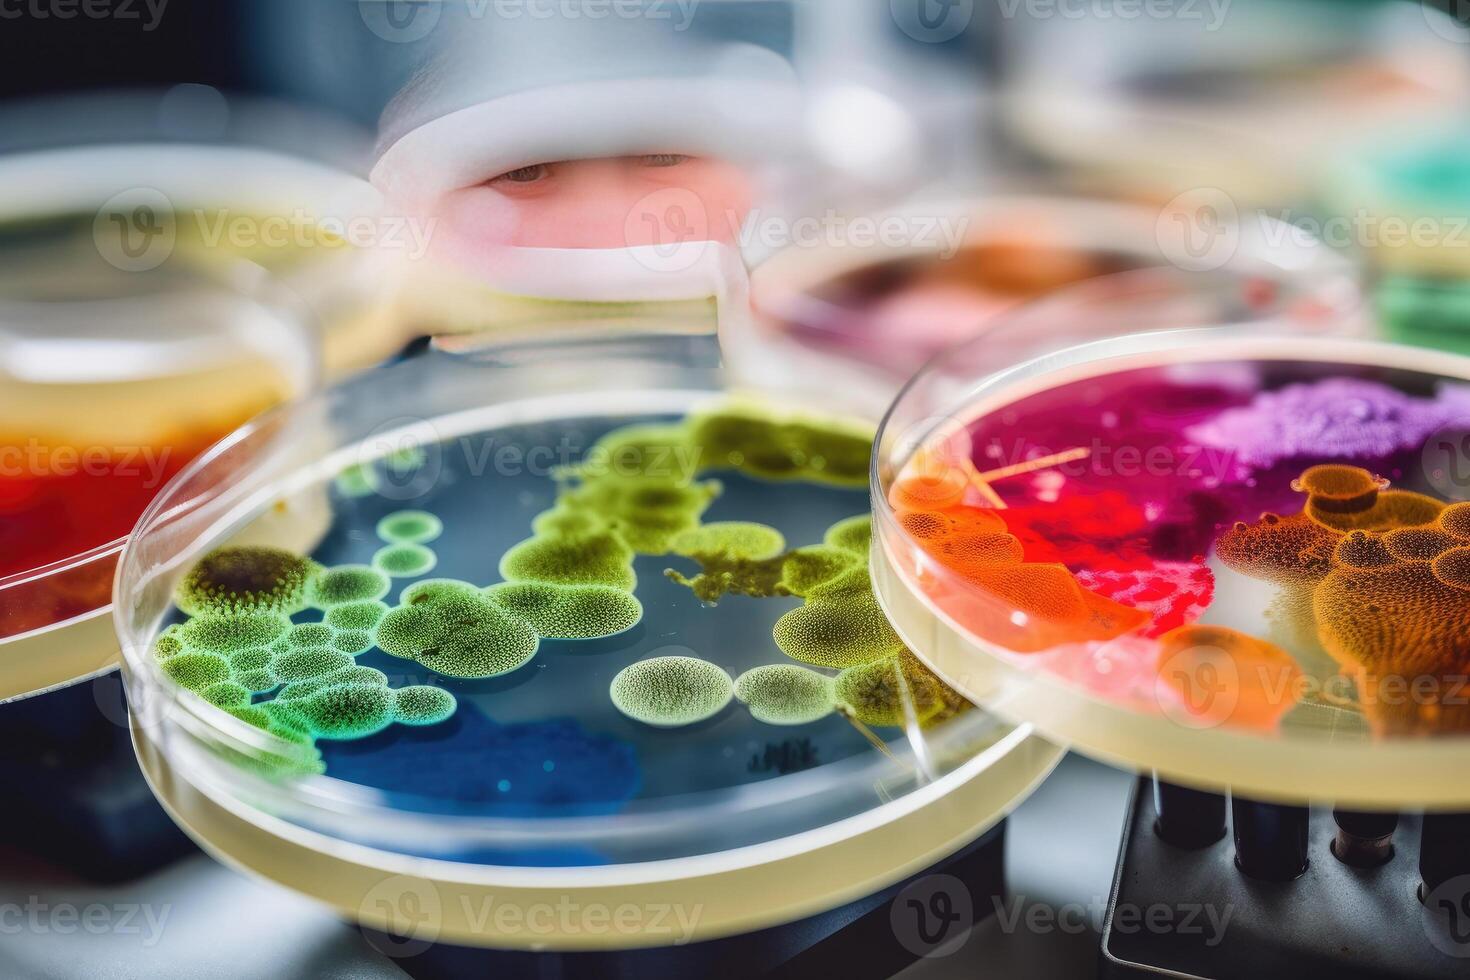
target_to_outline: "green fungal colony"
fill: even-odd
[[[731,700],[734,686],[730,676],[716,664],[698,658],[685,656],[661,656],[637,662],[625,668],[614,677],[609,691],[614,707],[633,720],[657,727],[676,727],[695,723],[717,715]]]
[[[209,553],[183,578],[176,591],[176,605],[191,617],[164,629],[154,646],[163,673],[179,686],[245,723],[267,731],[289,745],[288,750],[257,755],[227,750],[243,764],[264,772],[321,772],[322,762],[314,746],[316,739],[351,739],[369,736],[395,722],[423,726],[447,720],[457,708],[454,696],[438,688],[412,687],[401,701],[382,672],[356,663],[355,656],[374,647],[374,631],[390,610],[380,599],[389,590],[389,577],[373,568],[361,565],[325,569],[307,559],[277,549],[261,547],[228,547]],[[324,612],[321,622],[292,623],[289,617],[312,607]]]
[[[372,560],[373,567],[385,574],[394,578],[415,577],[426,574],[433,569],[437,562],[437,558],[434,552],[422,544],[409,543],[388,544],[375,553]]]
[[[777,725],[801,725],[818,720],[831,713],[834,707],[834,682],[830,676],[793,664],[772,664],[757,667],[743,673],[735,680],[734,691],[736,698],[747,705],[752,717],[761,722]]]
[[[284,550],[271,548],[226,547],[212,551],[191,569],[177,590],[177,605],[187,614],[212,617],[248,613],[272,613],[289,615],[304,609],[307,604],[306,592],[309,582],[320,570],[320,566],[308,559]]]
[[[539,637],[526,623],[507,614],[477,588],[465,582],[439,580],[412,586],[403,593],[402,604],[386,613],[374,634],[378,648],[391,655],[414,660],[439,673],[457,678],[488,678],[509,672],[530,661],[539,647]]]
[[[615,706],[628,717],[656,727],[685,725],[714,716],[737,695],[756,719],[771,724],[802,724],[838,710],[858,722],[878,725],[930,720],[959,710],[961,702],[907,652],[878,609],[866,571],[871,526],[864,515],[836,523],[820,543],[789,549],[779,530],[755,522],[702,522],[703,514],[724,489],[709,473],[732,469],[763,479],[858,487],[866,483],[871,432],[737,406],[692,414],[677,424],[627,426],[604,435],[577,465],[558,472],[558,498],[531,522],[532,536],[507,549],[497,565],[502,581],[485,587],[454,579],[424,579],[405,586],[394,605],[385,600],[395,578],[419,578],[436,565],[429,543],[444,533],[440,518],[423,510],[397,510],[376,523],[382,546],[370,563],[324,568],[303,556],[265,547],[226,547],[207,554],[180,582],[175,603],[191,618],[162,632],[154,646],[161,669],[181,688],[296,747],[277,760],[241,759],[246,764],[279,772],[322,771],[315,740],[363,738],[394,724],[433,725],[454,715],[454,695],[432,685],[392,689],[383,673],[357,664],[355,657],[372,649],[414,661],[443,676],[479,680],[515,671],[535,658],[542,640],[585,640],[622,634],[642,621],[633,562],[638,555],[675,555],[698,563],[699,574],[665,573],[710,604],[727,594],[800,597],[804,603],[777,620],[774,642],[795,664],[772,664],[745,672],[737,683],[716,664],[690,657],[660,657],[633,664],[618,674],[608,690]],[[369,466],[347,470],[337,481],[341,492],[364,496],[378,486],[378,471]],[[291,617],[310,608],[322,612],[320,622],[292,623]]]
[[[387,595],[391,588],[391,581],[387,575],[368,565],[345,565],[324,570],[314,579],[308,591],[308,600],[312,606],[325,609],[344,604],[378,600]]]
[[[376,532],[379,538],[388,543],[425,544],[438,538],[443,530],[442,521],[435,515],[423,510],[405,510],[395,512],[384,517],[376,524]]]
[[[757,530],[761,525],[707,539],[728,546],[694,549],[689,553],[701,565],[701,573],[691,578],[671,570],[665,573],[706,601],[715,601],[726,592],[758,596],[798,596],[805,603],[779,617],[772,631],[777,647],[793,660],[816,667],[839,671],[828,697],[845,715],[863,724],[879,726],[933,723],[963,711],[967,702],[924,667],[897,636],[875,599],[867,567],[872,523],[866,514],[839,521],[826,531],[822,544],[797,548],[776,556],[755,552],[750,543],[775,541],[773,528],[763,537]],[[757,700],[741,696],[737,682],[737,696],[750,705],[754,717],[767,722],[780,713],[780,707],[757,707]],[[804,680],[814,693],[814,682],[794,675],[771,675],[793,686]],[[774,700],[777,706],[793,703],[785,699]]]

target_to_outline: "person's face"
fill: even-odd
[[[555,162],[523,167],[446,195],[439,205],[439,223],[458,249],[472,254],[494,246],[561,248],[618,248],[641,245],[664,245],[696,239],[733,243],[751,205],[750,180],[740,168],[722,160],[673,154],[649,155]]]

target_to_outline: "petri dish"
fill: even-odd
[[[1387,137],[1410,120],[1450,119],[1463,112],[1470,69],[1463,57],[1464,26],[1448,13],[1416,4],[1379,0],[1344,5],[1307,0],[1257,3],[1218,18],[1208,13],[1146,20],[1112,19],[1106,24],[1060,18],[1034,21],[1015,34],[1016,69],[1005,95],[1008,128],[1022,143],[1063,168],[1077,186],[1161,202],[1179,194],[1210,193],[1237,206],[1306,207],[1313,201],[1325,167],[1363,141]]]
[[[602,323],[582,324],[581,338],[484,347],[460,338],[281,410],[240,431],[168,487],[141,522],[119,569],[115,621],[125,649],[136,751],[155,791],[182,827],[219,858],[326,903],[366,927],[403,936],[402,895],[430,902],[433,942],[508,949],[578,950],[666,945],[669,938],[640,929],[599,934],[521,921],[489,929],[472,915],[481,902],[682,903],[702,908],[694,940],[742,933],[835,908],[932,865],[989,829],[1052,768],[1060,751],[967,705],[920,666],[877,614],[865,568],[871,423],[826,394],[813,403],[732,380],[718,365],[712,336],[689,336],[684,316],[609,333]],[[325,499],[331,515],[314,540],[284,552],[236,545],[286,499]]]
[[[168,263],[149,270],[47,267],[48,275],[16,280],[17,268],[7,261],[0,303],[0,500],[0,703],[49,690],[117,668],[118,648],[108,613],[115,566],[127,535],[158,489],[219,439],[255,415],[309,389],[317,375],[317,349],[292,307],[276,303],[258,267],[243,264],[227,279]],[[41,265],[47,239],[35,251],[10,252]]]
[[[256,264],[303,303],[312,328],[319,330],[324,370],[330,377],[373,365],[396,352],[409,340],[396,305],[404,268],[423,246],[427,233],[408,217],[387,215],[376,192],[353,170],[366,162],[366,137],[342,123],[266,101],[231,100],[208,86],[182,85],[166,91],[52,98],[15,104],[0,113],[0,178],[0,251],[7,261],[0,288],[63,290],[72,275],[147,270],[166,262],[221,276],[241,260]]]
[[[1340,160],[1324,190],[1323,210],[1338,217],[1336,229],[1348,239],[1343,246],[1353,249],[1372,273],[1372,304],[1384,334],[1395,341],[1465,353],[1470,329],[1470,268],[1465,247],[1470,219],[1470,199],[1464,192],[1470,145],[1464,134],[1451,127],[1409,127],[1388,141],[1359,149]]]
[[[961,348],[916,377],[884,422],[875,479],[874,588],[899,632],[941,678],[1003,717],[1026,722],[1081,751],[1180,783],[1271,801],[1331,800],[1368,809],[1465,808],[1467,787],[1447,774],[1464,751],[1467,719],[1455,693],[1466,667],[1457,642],[1459,617],[1470,611],[1457,574],[1462,555],[1464,399],[1470,360],[1365,339],[1311,337],[1282,327],[1247,334],[1219,329],[1163,331],[1053,348],[1008,370],[976,372]]]
[[[1133,331],[1145,317],[1169,325],[1250,322],[1284,314],[1338,321],[1359,303],[1348,262],[1298,230],[1264,217],[1221,226],[1219,244],[1192,256],[1168,213],[1138,205],[1062,196],[995,195],[991,197],[920,202],[871,218],[873,228],[900,227],[911,230],[911,241],[894,247],[794,247],[775,255],[753,271],[751,291],[761,345],[782,344],[806,363],[850,361],[851,371],[889,395],[929,358],[1005,322],[1017,308],[1087,281],[1087,303],[1093,317],[1106,316]],[[1178,216],[1194,223],[1202,219],[1181,212]]]

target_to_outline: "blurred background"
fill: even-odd
[[[74,655],[52,673],[11,671],[36,631],[106,607],[117,547],[158,486],[200,450],[264,408],[447,335],[534,331],[661,304],[683,316],[714,315],[726,353],[771,375],[844,381],[880,411],[921,363],[1025,304],[1031,324],[1076,327],[1083,336],[1161,324],[1257,323],[1281,316],[1329,333],[1375,333],[1427,347],[1470,352],[1470,3],[1457,0],[163,0],[0,0],[0,447],[167,447],[170,461],[143,473],[107,464],[82,475],[110,485],[0,474],[0,702],[108,669],[116,649]],[[139,903],[177,917],[149,944],[122,930],[95,937],[34,929],[0,938],[0,976],[400,976],[362,936],[301,899],[218,867],[197,853],[160,871],[98,851],[124,885],[48,856],[0,850],[0,903],[85,906]],[[1013,818],[1010,882],[1024,903],[1085,910],[1085,926],[1058,938],[986,923],[958,954],[918,964],[914,976],[1090,976],[1129,776],[1075,759]],[[51,787],[61,758],[101,764],[74,744],[38,762],[37,741],[1,747],[16,784]],[[140,783],[89,791],[123,821],[151,799]],[[21,801],[8,829],[29,835],[55,818]],[[54,824],[63,851],[100,818]],[[81,556],[61,573],[28,573]]]

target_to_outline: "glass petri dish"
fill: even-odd
[[[119,653],[108,615],[113,573],[126,536],[157,490],[217,440],[255,415],[309,388],[317,376],[316,346],[292,307],[276,303],[260,269],[243,263],[230,280],[167,264],[148,270],[48,268],[50,275],[17,282],[8,262],[0,311],[0,454],[0,702],[44,691],[115,669]]]
[[[1059,18],[1031,21],[1011,39],[1016,65],[1005,95],[1008,129],[1024,145],[1062,167],[1076,186],[1157,201],[1204,189],[1229,195],[1237,206],[1308,207],[1326,166],[1364,140],[1382,139],[1410,120],[1452,119],[1463,112],[1470,73],[1461,44],[1470,34],[1449,14],[1419,4],[1374,0],[1347,5],[1308,0],[1279,0],[1217,18],[1207,14],[1148,19],[1109,19],[1107,23]]]
[[[366,164],[367,138],[343,123],[270,102],[230,99],[208,86],[183,85],[164,91],[58,97],[14,104],[0,112],[0,253],[6,258],[0,289],[63,290],[72,275],[147,270],[167,262],[211,275],[246,260],[259,266],[306,305],[312,327],[319,330],[324,370],[332,376],[373,365],[396,352],[409,340],[396,306],[403,271],[428,234],[407,217],[386,215],[379,196],[354,170]]]
[[[1222,226],[1218,245],[1192,256],[1168,213],[1139,205],[1057,196],[996,195],[991,197],[916,203],[871,219],[873,228],[910,228],[914,239],[896,247],[793,247],[755,268],[751,288],[759,346],[785,345],[806,369],[819,362],[848,361],[850,371],[888,395],[931,357],[1003,323],[1019,307],[1089,281],[1085,301],[1093,318],[1106,317],[1132,331],[1142,319],[1173,326],[1259,321],[1283,315],[1338,323],[1360,304],[1350,263],[1298,230],[1264,216]],[[1203,220],[1181,212],[1187,222]]]
[[[405,891],[432,902],[433,939],[462,945],[566,950],[666,945],[669,937],[644,930],[595,934],[528,923],[491,932],[471,914],[482,902],[679,903],[702,908],[694,940],[745,932],[835,908],[929,866],[980,836],[1033,788],[1058,760],[1058,749],[964,704],[906,653],[873,607],[865,556],[870,425],[826,395],[819,410],[791,395],[735,385],[714,363],[712,337],[678,336],[648,320],[643,334],[604,335],[594,323],[581,339],[483,348],[460,341],[352,380],[243,428],[171,485],[142,520],[119,569],[115,621],[125,648],[136,748],[153,788],[181,825],[218,857],[327,903],[366,927],[404,934],[394,909]],[[300,496],[326,501],[331,518],[287,554],[236,548],[238,539]]]
[[[1274,331],[1172,330],[1033,349],[1037,356],[1005,371],[976,370],[963,348],[939,360],[911,383],[883,424],[875,476],[874,588],[898,631],[935,672],[979,703],[1087,753],[1177,782],[1275,801],[1329,800],[1370,809],[1465,807],[1468,789],[1448,773],[1465,750],[1466,718],[1454,692],[1466,667],[1454,637],[1470,607],[1460,583],[1463,445],[1469,360],[1375,341],[1302,335],[1281,324]]]

